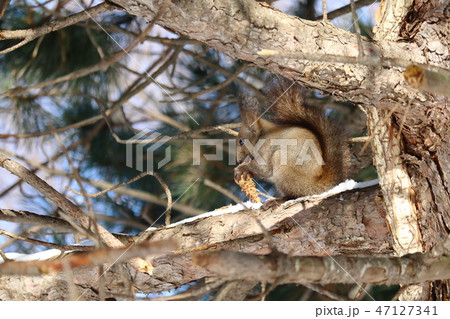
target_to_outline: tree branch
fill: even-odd
[[[317,282],[321,284],[341,283],[343,284],[366,283],[391,285],[396,284],[410,284],[432,280],[441,280],[450,279],[450,274],[448,270],[450,266],[450,259],[445,257],[437,258],[431,258],[425,255],[421,255],[402,258],[394,258],[352,257],[343,256],[314,258],[308,257],[292,257],[285,255],[273,255],[261,256],[229,251],[209,252],[211,253],[199,253],[194,256],[194,262],[219,276],[232,280],[250,280],[262,282],[285,284],[292,283]]]
[[[341,16],[351,12],[351,5],[349,4],[333,11],[327,13],[327,19],[330,20]],[[367,6],[379,1],[380,0],[360,0],[356,2],[355,1],[355,5],[356,9],[363,8],[361,7]],[[322,15],[314,19],[317,20],[322,20],[324,16]]]
[[[0,264],[0,274],[11,274],[32,275],[32,276],[41,275],[50,272],[54,272],[61,271],[65,263],[71,268],[83,266],[102,265],[106,263],[121,263],[129,259],[145,256],[158,255],[170,252],[176,249],[176,245],[171,239],[163,241],[133,245],[132,247],[111,249],[112,248],[98,249],[88,252],[81,252],[70,255],[64,259],[47,261],[47,260],[42,261],[10,262]]]
[[[37,214],[32,212],[20,210],[21,211],[0,208],[0,220],[9,221],[9,222],[25,224],[38,225],[56,231],[60,231],[69,233],[74,234],[80,234],[78,228],[74,228],[70,223],[60,218]],[[113,233],[113,235],[119,239],[123,243],[127,245],[132,243],[131,236],[126,235],[122,234],[117,234]],[[100,220],[104,219],[108,220],[108,216],[96,215]]]
[[[90,219],[83,210],[82,210],[70,201],[48,184],[23,166],[16,162],[8,158],[0,152],[0,166],[6,169],[35,188],[35,189],[41,193],[75,220],[81,224],[84,228],[94,233],[98,232],[102,241],[110,247],[123,247],[123,244],[104,228],[100,225],[96,224],[95,227]]]
[[[260,67],[299,81],[308,87],[315,88],[352,102],[373,105],[374,100],[404,101],[406,96],[417,98],[417,92],[413,92],[406,87],[400,70],[386,69],[377,67],[375,74],[376,80],[368,76],[368,67],[359,64],[349,65],[338,63],[324,63],[316,61],[324,54],[357,58],[359,53],[358,39],[355,35],[335,27],[330,23],[323,21],[318,22],[303,20],[257,2],[246,0],[232,2],[225,0],[210,1],[206,0],[195,0],[191,2],[172,2],[167,12],[158,19],[159,24],[179,34],[199,41],[234,58],[250,62]],[[376,61],[384,56],[395,60],[423,62],[423,52],[413,43],[371,42],[362,37],[365,59]],[[139,6],[136,0],[113,0],[129,13],[151,20],[159,9],[159,3],[152,1],[139,1],[145,6]],[[278,55],[261,57],[258,53],[263,50],[288,51],[294,53],[310,55],[318,58],[311,60],[301,60]]]
[[[122,58],[123,56],[128,55],[131,50],[143,40],[145,36],[151,29],[151,24],[144,29],[142,33],[138,35],[128,47],[119,49],[121,50],[110,57],[103,59],[99,62],[95,64],[72,72],[54,79],[42,82],[26,87],[17,87],[12,89],[8,92],[1,94],[0,93],[0,97],[9,97],[28,90],[35,89],[41,89],[41,88],[76,79],[101,70],[106,70],[113,64]]]
[[[256,219],[268,230],[275,248],[280,252],[292,256],[334,256],[344,254],[369,254],[375,256],[392,256],[394,252],[392,248],[392,240],[385,223],[383,204],[380,198],[381,194],[378,188],[371,187],[342,193],[328,198],[313,198],[272,211],[246,210],[221,215],[219,211],[187,220],[159,229],[147,230],[149,242],[171,239],[177,242],[179,250],[174,254],[161,256],[152,260],[153,270],[152,275],[136,277],[133,283],[138,290],[148,293],[169,290],[190,282],[212,276],[212,273],[192,263],[192,253],[217,249],[236,251],[259,255],[270,254],[270,248]],[[81,278],[77,285],[82,286],[85,282],[96,287],[95,279],[98,274],[93,267],[76,269],[76,277]],[[116,293],[124,293],[116,284],[122,280],[116,270],[112,270],[105,274],[108,283]],[[11,285],[6,284],[18,299],[28,298]],[[46,283],[41,289],[43,296],[50,287]],[[5,279],[0,278],[0,287]],[[45,276],[34,280],[44,280]],[[134,239],[141,238],[139,233]],[[59,283],[55,278],[55,285]]]
[[[155,195],[141,190],[122,187],[118,187],[120,188],[114,189],[114,192],[132,197],[137,198],[166,207],[167,205],[167,200],[162,199]],[[25,162],[33,166],[43,170],[49,173],[54,175],[63,176],[69,178],[73,178],[72,174],[62,171],[50,168],[44,163],[36,162],[5,150],[0,150],[0,152],[4,153],[5,155],[12,156]],[[204,212],[204,211],[183,204],[175,203],[172,205],[172,209],[183,213],[184,214],[192,216],[198,215]],[[95,187],[103,189],[109,189],[115,187],[115,184],[110,183],[105,181],[82,178],[82,181],[86,182],[90,184]]]
[[[4,40],[9,39],[24,39],[24,40],[13,46],[7,49],[0,51],[0,55],[8,53],[26,44],[39,37],[52,32],[62,29],[66,27],[88,19],[106,11],[114,9],[114,8],[104,2],[98,5],[67,17],[54,21],[48,23],[38,27],[29,29],[17,30],[0,30],[0,39]]]

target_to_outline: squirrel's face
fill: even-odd
[[[236,140],[236,155],[237,163],[240,164],[245,161],[250,161],[252,158],[252,156],[246,145],[250,144],[255,145],[259,139],[261,134],[259,123],[254,123],[254,126],[248,126],[245,124],[242,125]]]

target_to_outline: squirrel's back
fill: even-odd
[[[324,191],[330,185],[334,186],[346,179],[348,175],[350,159],[350,152],[349,145],[342,130],[321,112],[304,104],[304,89],[290,80],[281,79],[271,84],[265,94],[269,109],[268,119],[275,124],[286,126],[303,127],[309,130],[316,136],[319,141],[324,162],[322,174],[318,182],[324,186]]]

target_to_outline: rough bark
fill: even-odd
[[[378,172],[381,187],[386,205],[387,211],[386,219],[388,223],[394,239],[394,248],[399,256],[419,252],[423,252],[416,208],[411,195],[412,191],[412,185],[401,158],[402,145],[399,133],[395,128],[387,111],[374,108],[367,109],[368,119],[369,133],[372,137],[372,145],[374,152],[374,162]]]
[[[375,187],[365,189],[343,193],[327,199],[317,198],[295,204],[287,208],[264,212],[257,210],[240,212],[200,218],[190,222],[151,231],[148,241],[158,241],[162,239],[170,239],[178,243],[178,249],[175,254],[168,254],[151,260],[153,268],[152,274],[123,271],[123,267],[119,265],[108,271],[105,278],[105,289],[110,296],[127,295],[131,298],[128,282],[132,282],[135,288],[146,293],[169,290],[200,279],[215,275],[192,262],[192,253],[220,249],[262,255],[270,254],[271,250],[256,219],[261,222],[270,234],[274,246],[279,252],[293,256],[321,256],[354,255],[393,256],[392,240],[385,223],[385,214],[380,190]],[[65,273],[30,277],[7,275],[0,277],[0,299],[36,300],[53,298],[68,299]],[[99,299],[95,292],[99,290],[98,268],[92,267],[79,267],[74,270],[75,285],[80,293],[88,291],[83,297]],[[66,291],[58,297],[56,291]]]
[[[394,113],[394,126],[386,111],[378,109],[370,110],[369,126],[373,133],[378,128],[378,133],[374,135],[374,155],[383,191],[388,209],[388,219],[398,243],[395,248],[399,255],[421,251],[427,251],[446,237],[449,231],[450,219],[449,211],[450,205],[448,180],[450,172],[449,161],[450,149],[448,124],[450,117],[447,98],[427,94],[427,100],[422,107],[422,115],[418,118],[409,113],[409,109],[403,114]],[[448,48],[449,40],[449,24],[445,14],[444,2],[434,1],[399,1],[385,1],[380,9],[382,17],[374,40],[405,41],[417,44],[421,49],[429,64],[433,64],[448,68],[449,64]],[[411,97],[402,103],[408,107],[411,101]],[[394,13],[386,12],[394,7],[398,8]],[[398,139],[401,130],[403,141]],[[379,123],[380,119],[385,119],[385,124]],[[393,25],[398,27],[393,29]]]
[[[199,41],[232,57],[252,63],[259,67],[297,79],[308,87],[316,88],[347,101],[373,106],[375,101],[383,100],[387,103],[404,102],[407,97],[413,99],[413,106],[419,107],[425,96],[407,86],[400,68],[377,68],[373,70],[363,65],[338,63],[332,64],[319,61],[321,56],[334,54],[347,57],[358,57],[357,37],[348,31],[337,28],[329,22],[302,20],[260,3],[248,0],[231,1],[223,0],[195,0],[193,1],[172,1],[157,23],[176,33]],[[363,37],[363,45],[366,58],[378,60],[384,57],[409,62],[428,63],[422,48],[413,42],[405,43],[396,43],[389,41],[370,42]],[[128,13],[142,17],[150,21],[159,10],[163,1],[113,0]],[[265,49],[286,52],[285,56],[260,56],[258,52]],[[291,58],[289,54],[295,55],[297,53],[316,56],[317,60],[307,61],[303,59]],[[435,65],[444,67],[449,63],[444,51],[439,53],[442,62]],[[448,22],[440,20],[437,24],[445,28]],[[437,39],[439,50],[447,47]]]
[[[359,52],[357,37],[324,21],[316,22],[301,20],[254,1],[200,0],[185,1],[113,0],[129,13],[151,20],[156,16],[163,2],[169,5],[156,22],[179,34],[199,41],[230,56],[299,81],[309,88],[315,88],[341,99],[372,108],[373,119],[392,113],[383,124],[371,122],[370,127],[383,126],[380,130],[383,134],[373,134],[375,147],[374,151],[379,160],[379,173],[382,177],[383,197],[380,190],[355,191],[322,201],[302,203],[270,214],[258,211],[211,217],[172,227],[156,230],[150,235],[150,240],[173,238],[181,243],[181,252],[151,260],[154,267],[152,274],[135,273],[124,275],[122,271],[109,271],[104,281],[107,291],[131,296],[128,280],[133,279],[133,284],[142,292],[164,291],[205,277],[214,276],[211,272],[194,264],[191,258],[193,251],[219,249],[265,255],[272,252],[256,218],[269,230],[274,247],[280,252],[294,256],[331,256],[352,254],[378,256],[393,256],[418,251],[427,252],[444,241],[450,231],[450,138],[448,97],[426,93],[412,88],[404,81],[403,70],[411,61],[443,69],[450,69],[449,44],[449,5],[444,1],[385,1],[375,41],[362,40],[364,57],[360,57],[362,63],[353,63]],[[1,298],[44,299],[64,292],[62,274],[31,278],[0,277]],[[393,226],[393,240],[385,223],[384,214],[390,214],[388,218],[394,226],[400,207],[384,207],[395,204],[396,194],[408,207],[408,230],[412,235],[412,250]],[[89,297],[97,299],[97,272],[88,267],[76,271],[74,284]],[[350,63],[333,63],[320,61],[323,55],[347,56]],[[401,173],[402,183],[398,184],[388,172],[397,168]],[[260,55],[260,50],[277,50],[275,55]],[[21,288],[35,285],[30,294]],[[318,59],[300,59],[298,53]],[[412,280],[436,279],[431,277],[416,277]],[[392,16],[386,9],[399,8]],[[84,287],[86,283],[91,283],[93,289]]]
[[[402,115],[394,112],[394,119],[402,131],[404,148],[403,155],[399,147],[401,143],[397,137],[401,132],[392,126],[391,118],[387,118],[387,122],[381,129],[382,134],[374,135],[374,159],[380,164],[377,168],[381,180],[386,180],[380,182],[387,205],[388,213],[388,222],[393,226],[394,248],[400,255],[418,251],[428,251],[434,246],[442,242],[450,231],[450,190],[449,186],[450,164],[450,153],[448,96],[443,98],[438,95],[426,94],[427,98],[419,118],[411,118],[408,110]],[[383,1],[380,11],[382,17],[374,40],[404,41],[416,44],[421,50],[430,65],[437,65],[449,69],[449,44],[450,40],[449,5],[448,1],[412,1],[408,0],[396,1]],[[448,287],[449,281],[444,281],[435,286],[432,282],[425,282],[408,289],[399,297],[403,300],[443,300],[440,287]],[[375,120],[385,114],[379,109],[370,111],[369,127],[375,128]],[[410,107],[411,98],[402,103]],[[388,205],[396,199],[399,205]],[[398,223],[402,218],[406,222],[402,224]],[[386,139],[386,134],[392,137]]]
[[[364,58],[360,61],[379,61],[381,65],[387,59],[392,63],[391,67],[357,64],[320,62],[320,56],[331,54],[354,58],[358,57],[358,42],[356,36],[325,21],[316,22],[299,19],[257,2],[246,0],[235,1],[217,0],[195,0],[189,1],[172,1],[156,22],[176,33],[199,41],[232,57],[252,63],[257,66],[302,82],[305,86],[318,89],[341,99],[369,107],[393,111],[393,128],[401,127],[402,146],[393,155],[389,139],[381,143],[385,148],[384,156],[393,156],[404,182],[396,187],[397,193],[410,207],[407,219],[415,226],[406,231],[414,235],[406,237],[414,241],[409,245],[397,237],[396,249],[399,255],[415,251],[427,251],[446,237],[450,228],[450,144],[448,123],[450,118],[447,97],[429,94],[412,88],[404,81],[403,72],[406,65],[413,62],[446,69],[450,68],[449,45],[450,21],[449,16],[449,4],[444,1],[384,1],[376,39],[372,42],[362,38]],[[163,1],[113,0],[130,13],[151,21],[159,10]],[[262,50],[277,50],[285,53],[265,56],[258,54]],[[292,58],[298,53],[318,57],[312,60]],[[385,195],[391,194],[394,188],[384,188]],[[391,205],[393,196],[386,196],[386,204]],[[380,175],[385,174],[387,170],[379,170]],[[392,216],[391,220],[402,219]],[[393,14],[387,11],[396,9]]]
[[[250,280],[280,284],[291,283],[319,282],[320,284],[341,283],[351,284],[360,283],[383,284],[390,285],[403,283],[409,284],[431,280],[450,279],[450,259],[446,257],[431,259],[424,255],[413,256],[406,258],[367,258],[342,256],[317,258],[307,257],[291,257],[284,255],[271,255],[261,256],[225,251],[206,254],[200,254],[194,259],[197,264],[223,277],[233,280]]]

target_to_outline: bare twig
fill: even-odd
[[[356,11],[355,4],[354,0],[350,0],[350,5],[351,7],[353,24],[355,28],[357,40],[358,44],[359,58],[361,61],[364,57],[364,51],[360,28]]]
[[[81,177],[78,170],[74,165],[70,157],[66,148],[62,142],[58,134],[56,133],[55,132],[54,136],[59,144],[68,162],[70,167],[71,167],[72,173],[77,183],[81,190],[81,192],[89,211],[90,217],[92,219],[95,233],[97,235],[96,237],[100,238],[99,232],[97,227],[98,225],[96,218],[96,215],[94,211],[90,200],[85,190],[81,180]],[[100,246],[100,242],[97,242],[97,245]]]
[[[142,178],[142,177],[150,175],[155,177],[163,188],[165,192],[167,197],[166,214],[166,225],[170,225],[170,216],[172,204],[172,196],[170,190],[167,185],[164,181],[160,176],[160,175],[153,171],[146,171],[129,180],[112,186],[104,190],[94,194],[86,194],[86,196],[91,197],[97,197],[108,192],[118,188],[132,183]],[[83,193],[75,190],[69,187],[65,187],[75,193],[79,195],[83,195]]]
[[[130,259],[148,256],[153,256],[171,252],[177,248],[173,240],[165,240],[157,242],[143,243],[138,245],[134,245],[126,248],[119,248],[113,249],[109,248],[103,249],[99,249],[89,252],[76,253],[68,256],[61,260],[43,261],[17,262],[11,262],[0,264],[0,274],[17,274],[37,276],[50,272],[58,272],[63,270],[63,263],[66,263],[71,269],[76,267],[90,265],[101,265],[107,263],[120,263]]]
[[[18,223],[36,225],[53,230],[65,232],[75,234],[81,234],[86,235],[86,231],[80,232],[80,227],[75,228],[68,222],[62,219],[45,215],[42,215],[27,211],[20,210],[0,209],[0,220]],[[115,218],[110,216],[102,215],[97,215],[98,219],[103,220],[112,220],[119,221],[122,223],[130,223],[132,226],[145,229],[146,227],[143,228],[143,225],[139,224],[135,221],[125,220]],[[131,243],[130,236],[125,235],[121,234],[112,234],[125,244]]]
[[[100,123],[94,127],[90,133],[84,138],[74,143],[67,148],[68,150],[72,150],[76,148],[81,145],[89,144],[89,143],[103,126],[105,122],[101,123]],[[22,183],[22,180],[19,180],[4,190],[0,193],[0,197],[4,196],[9,192]],[[43,163],[40,163],[41,167],[47,167],[47,165],[51,163],[64,154],[60,152],[51,157],[50,159]],[[17,157],[17,155],[15,154],[10,153],[6,152],[3,150],[4,153],[11,156]],[[36,173],[39,169],[37,168],[31,170],[32,173]]]
[[[221,73],[227,77],[227,78],[233,75],[233,72],[222,67],[218,64],[214,64],[214,63],[202,57],[197,53],[183,48],[183,52],[190,55],[197,60],[197,61],[202,63],[208,67]],[[263,97],[262,93],[255,87],[241,78],[237,77],[236,82],[242,86],[252,91],[255,95],[259,97]]]
[[[0,19],[1,19],[6,11],[7,7],[8,8],[10,1],[11,0],[2,0],[0,3]]]
[[[322,19],[326,21],[328,20],[327,15],[327,0],[322,0],[322,6],[323,14]]]
[[[6,169],[32,186],[59,207],[70,216],[80,223],[84,227],[94,232],[96,228],[93,228],[92,222],[85,212],[70,201],[48,184],[19,163],[12,160],[7,157],[0,151],[0,166]],[[104,228],[97,224],[99,234],[102,241],[109,247],[123,247],[123,244]]]
[[[315,284],[304,284],[304,286],[311,290],[330,298],[334,300],[343,301],[349,301],[350,299],[330,291],[324,288],[323,286]]]
[[[139,79],[128,88],[117,101],[115,101],[109,109],[105,112],[108,116],[112,114],[118,110],[124,103],[144,89],[150,83],[154,81],[152,80],[165,70],[163,69],[167,68],[176,56],[177,52],[174,52],[168,60],[157,70],[142,83],[138,84]],[[104,118],[103,115],[97,115],[90,118],[63,127],[50,130],[43,132],[30,133],[22,134],[0,134],[0,138],[30,138],[39,137],[56,133],[60,133],[68,130],[73,129],[79,128],[85,126],[90,125]],[[100,126],[102,126],[106,123],[99,123]],[[96,129],[100,129],[102,127],[96,127]],[[156,62],[151,68],[157,64]],[[147,76],[146,72],[143,76]]]
[[[0,251],[0,256],[3,260],[3,262],[7,262],[10,261],[10,260],[2,250],[1,248]]]
[[[214,86],[194,93],[190,93],[184,92],[184,93],[189,95],[187,97],[180,99],[174,101],[178,102],[181,102],[190,100],[202,95],[216,91],[224,88],[229,85],[239,77],[237,76],[250,67],[247,64],[242,66],[237,70],[224,81],[219,84]],[[172,100],[168,101],[170,100],[164,101],[164,100],[160,102],[171,102]]]
[[[231,192],[214,182],[208,179],[204,179],[203,182],[206,186],[208,186],[224,195],[232,200],[236,203],[241,203],[242,201]]]
[[[214,126],[211,126],[195,130],[188,131],[180,133],[176,135],[170,137],[169,139],[165,140],[166,143],[174,141],[185,140],[194,135],[197,135],[201,133],[211,132],[218,131],[223,131],[233,136],[237,136],[236,132],[229,129],[241,127],[241,123],[230,123],[228,124],[222,124]],[[167,136],[161,136],[154,138],[150,139],[134,140],[136,141],[130,140],[123,140],[119,139],[118,142],[123,143],[139,144],[144,143],[155,143],[159,141],[163,138],[167,138]]]
[[[144,39],[146,34],[150,31],[152,25],[148,25],[145,29],[126,49],[122,49],[112,56],[99,62],[95,64],[82,69],[78,70],[57,78],[26,87],[18,87],[14,88],[8,92],[1,94],[0,93],[0,97],[7,97],[12,96],[25,91],[33,89],[40,89],[44,87],[76,79],[98,71],[107,69],[114,63],[126,55],[137,45]]]
[[[115,190],[116,194],[117,193],[148,201],[162,206],[167,206],[167,201],[147,192],[139,190],[128,188],[120,187]],[[59,170],[49,168],[47,165],[40,163],[32,161],[30,159],[22,157],[10,152],[4,150],[0,150],[0,155],[3,151],[3,153],[8,155],[13,156],[30,164],[34,166],[44,170],[50,173],[70,178],[74,177],[70,174]],[[188,206],[181,204],[177,203],[173,203],[172,208],[173,209],[183,213],[184,214],[192,216],[198,215],[204,212],[204,211]],[[109,188],[114,186],[114,184],[108,182],[82,178],[82,181],[89,183],[95,187],[104,189]]]
[[[217,280],[211,283],[198,284],[190,288],[186,291],[181,293],[170,296],[152,298],[149,300],[157,301],[161,301],[166,300],[164,301],[185,300],[191,300],[196,297],[199,297],[212,292],[222,285],[226,280]]]
[[[188,131],[190,130],[189,126],[186,125],[177,121],[171,117],[160,112],[151,110],[147,107],[143,107],[141,108],[134,105],[130,102],[127,104],[130,104],[133,109],[152,119],[155,119],[162,122],[174,127],[180,130],[181,131]]]
[[[92,194],[85,194],[89,197],[95,198],[118,188],[132,183],[140,179],[145,176],[151,175],[151,172],[144,172],[124,182],[119,183],[105,189],[105,190]],[[67,186],[66,188],[72,192],[79,195],[82,195],[82,193]]]
[[[71,224],[66,221],[59,218],[43,215],[41,215],[27,211],[20,210],[0,209],[0,220],[3,220],[16,223],[30,224],[43,226],[50,229],[60,231],[69,232],[73,233],[78,231],[70,225]]]
[[[351,12],[351,8],[350,4],[340,8],[333,11],[327,13],[327,18],[330,20],[346,14]],[[379,1],[380,0],[360,0],[356,2],[355,3],[356,9],[366,6]],[[321,15],[314,19],[316,20],[320,20],[324,19],[324,15]]]
[[[92,246],[67,245],[57,244],[47,242],[22,236],[8,232],[4,230],[0,229],[0,235],[10,238],[24,241],[39,245],[61,250],[62,251],[66,251],[70,250],[75,251],[92,251],[96,249],[96,247]]]
[[[85,126],[90,125],[102,119],[102,115],[98,115],[87,119],[59,128],[51,129],[47,131],[41,132],[32,133],[18,134],[0,134],[0,139],[11,138],[34,138],[48,135],[56,133],[60,133],[69,130],[79,128]],[[63,154],[62,152],[61,155]]]
[[[0,37],[2,40],[7,39],[22,39],[24,40],[15,45],[7,49],[0,51],[0,55],[8,53],[30,42],[38,37],[42,36],[51,32],[59,30],[84,20],[91,18],[91,17],[112,9],[113,8],[104,2],[100,4],[59,20],[53,21],[41,26],[35,28],[20,30],[4,30],[0,31]]]

